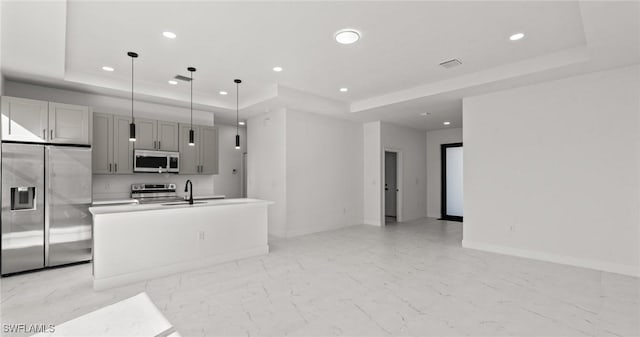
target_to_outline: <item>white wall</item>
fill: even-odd
[[[375,121],[363,125],[363,183],[363,220],[365,224],[380,226],[384,225],[382,213],[382,166],[381,121]]]
[[[181,194],[186,180],[191,179],[194,184],[194,194],[199,195],[221,194],[230,197],[240,196],[240,173],[233,175],[230,170],[234,167],[240,168],[241,152],[243,152],[246,141],[246,130],[241,130],[241,143],[244,147],[240,150],[235,150],[235,127],[224,125],[219,125],[219,175],[136,174],[132,175],[93,175],[93,191],[94,199],[128,198],[131,183],[176,183]],[[54,88],[12,81],[5,81],[5,95],[65,103],[91,106],[97,112],[125,115],[130,115],[131,100],[114,97]],[[189,121],[189,109],[146,102],[135,101],[135,116],[185,123]],[[201,111],[194,111],[194,123],[209,125],[214,125],[214,117],[211,112]],[[221,185],[214,189],[216,183]]]
[[[238,198],[242,196],[241,186],[242,182],[242,157],[244,152],[246,152],[246,128],[242,127],[238,128],[241,139],[241,149],[235,149],[235,144],[236,126],[217,124],[218,130],[219,169],[219,173],[213,177],[216,194],[224,195],[228,198]],[[235,175],[233,172],[234,168],[236,171]]]
[[[463,246],[640,276],[640,65],[595,73],[464,99],[464,191],[465,217]]]
[[[427,183],[426,208],[427,216],[437,218],[441,217],[441,152],[440,145],[445,144],[462,142],[462,128],[454,128],[452,129],[444,129],[429,131],[426,134],[426,161],[427,165],[426,174]]]
[[[401,162],[402,170],[401,175],[402,183],[399,187],[400,191],[400,198],[402,201],[402,210],[398,213],[400,221],[409,221],[421,218],[426,216],[425,208],[426,200],[426,139],[425,132],[409,128],[387,123],[381,123],[381,141],[382,151],[389,149],[398,150],[402,153],[398,158]],[[384,196],[384,192],[382,188],[378,191]],[[385,158],[382,154],[380,158]]]
[[[361,124],[313,113],[291,110],[287,110],[286,134],[287,190],[287,236],[294,236],[343,227],[362,223],[363,209],[362,203],[363,133]]]
[[[268,230],[270,235],[286,237],[287,233],[287,215],[286,208],[287,202],[286,155],[286,110],[279,110],[250,118],[247,122],[248,145],[247,150],[247,197],[272,201],[276,203],[269,206]]]
[[[269,210],[269,233],[276,236],[287,237],[307,234],[362,223],[362,126],[356,123],[323,115],[292,110],[279,110],[251,118],[248,122],[248,196],[277,202]]]

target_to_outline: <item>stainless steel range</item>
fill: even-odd
[[[131,198],[136,199],[142,204],[155,203],[162,203],[178,201],[184,201],[183,197],[178,196],[175,183],[168,183],[148,184],[140,183],[131,185]]]

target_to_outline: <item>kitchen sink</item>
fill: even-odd
[[[163,206],[167,206],[182,205],[187,205],[190,203],[187,201],[179,201],[181,202],[164,203],[160,204]],[[194,201],[193,204],[200,204],[207,203],[206,201]]]

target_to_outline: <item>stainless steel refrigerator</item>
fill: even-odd
[[[92,201],[91,149],[86,147],[60,146],[16,143],[2,143],[1,163],[2,171],[2,204],[1,225],[2,229],[1,250],[1,271],[3,275],[29,270],[90,260],[92,244],[92,219],[88,209]]]

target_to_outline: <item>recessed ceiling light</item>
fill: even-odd
[[[521,39],[526,35],[523,33],[517,33],[512,35],[508,38],[512,41],[516,41]]]
[[[177,85],[178,83],[177,81],[173,80],[169,80],[168,83],[172,85]]]
[[[247,124],[243,121],[241,121],[237,124],[242,125],[244,125]]]
[[[219,91],[219,94],[222,95],[226,95],[229,94],[225,91]]]
[[[342,92],[347,92],[348,90],[348,88],[344,87],[342,88],[340,88],[339,91]]]
[[[445,125],[450,125],[451,123],[452,122],[446,121],[442,123]]]
[[[426,116],[429,114],[427,112],[423,112],[419,114],[422,116]]]
[[[360,33],[358,31],[351,29],[344,29],[342,30],[337,32],[335,36],[336,41],[341,44],[350,44],[354,43],[358,41],[360,37]]]
[[[113,72],[114,70],[114,68],[108,66],[104,66],[103,65],[102,70],[110,72]]]
[[[165,31],[164,33],[163,31],[163,36],[170,39],[174,39],[178,36],[175,33],[167,31]]]
[[[281,67],[277,66],[273,68],[273,71],[278,72],[280,72],[284,69]]]

